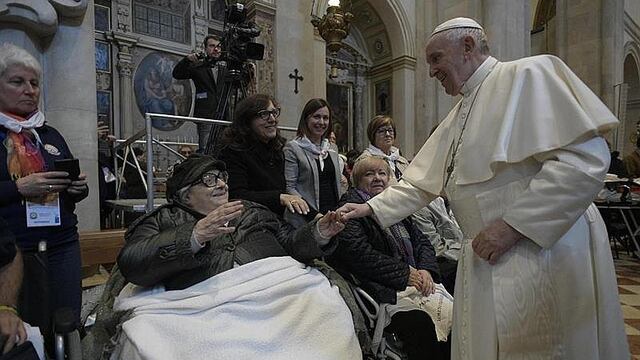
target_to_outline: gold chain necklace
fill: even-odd
[[[482,85],[481,83],[477,90],[475,93],[470,105],[464,122],[457,141],[452,142],[450,149],[453,148],[451,159],[450,163],[446,170],[447,174],[444,186],[445,187],[447,186],[450,179],[455,168],[455,159],[459,148],[461,144],[463,139],[463,135],[466,128],[467,123],[470,117],[471,111],[476,99]],[[460,111],[460,109],[457,110]]]

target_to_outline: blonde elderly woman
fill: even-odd
[[[303,215],[292,213],[285,214],[285,219],[293,225],[298,227],[311,220],[319,213],[325,213],[336,208],[341,192],[341,171],[339,156],[334,145],[330,143],[328,137],[332,127],[332,113],[329,105],[325,99],[316,98],[308,101],[301,114],[296,138],[286,144],[284,148],[286,189],[289,194],[300,196],[309,206],[309,212]]]
[[[463,237],[462,232],[454,217],[450,214],[445,198],[437,197],[428,205],[413,214],[414,223],[429,239],[435,249],[443,284],[450,293],[454,293],[457,263]],[[368,157],[374,155],[384,158],[390,166],[392,175],[389,181],[393,184],[400,180],[410,162],[400,154],[400,150],[395,146],[396,132],[396,127],[392,118],[386,115],[377,115],[368,123],[367,132],[370,143],[369,147],[363,151],[359,158]]]
[[[452,298],[440,284],[440,277],[434,249],[429,240],[414,224],[411,218],[406,218],[383,231],[371,217],[348,220],[345,229],[337,235],[337,248],[329,258],[330,264],[347,277],[355,277],[356,283],[366,291],[378,302],[391,304],[386,307],[386,313],[391,320],[387,328],[396,334],[402,341],[410,359],[448,359],[449,354],[448,329],[450,325],[452,305]],[[371,155],[356,162],[352,174],[353,187],[341,199],[341,203],[363,203],[380,193],[389,185],[391,177],[391,169],[386,159]],[[441,309],[441,316],[437,316],[432,320],[429,315],[436,315],[428,309],[440,300],[447,305]],[[448,311],[448,322],[438,322],[437,317],[447,318]]]

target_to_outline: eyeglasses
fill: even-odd
[[[271,114],[276,120],[279,116],[281,111],[280,108],[275,108],[272,110],[262,110],[256,113],[256,116],[260,118],[261,120],[265,121],[269,120]]]
[[[395,134],[395,130],[392,128],[380,128],[376,130],[376,134],[386,135],[388,132],[390,135],[394,135]]]
[[[202,182],[205,186],[209,187],[213,187],[217,185],[219,179],[226,183],[228,179],[228,173],[225,171],[215,171],[213,172],[208,172],[202,175],[200,182]]]

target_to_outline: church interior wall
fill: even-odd
[[[317,92],[323,90],[322,84],[326,82],[326,76],[324,72],[324,66],[321,70],[316,64],[325,64],[324,51],[317,51],[321,49],[314,35],[314,29],[310,22],[311,6],[311,0],[278,0],[277,4],[275,33],[277,41],[276,50],[276,96],[281,103],[282,109],[280,120],[281,125],[296,127],[299,119],[299,115],[308,100],[315,97],[326,97],[324,92]],[[298,69],[300,75],[305,79],[298,82],[299,93],[294,92],[294,81],[288,75],[294,73],[294,69]]]

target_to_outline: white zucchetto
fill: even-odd
[[[474,28],[479,29],[484,31],[481,25],[474,20],[470,18],[462,17],[458,17],[446,21],[437,26],[432,33],[431,37],[440,32],[452,29],[459,28]]]

